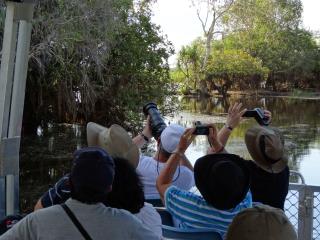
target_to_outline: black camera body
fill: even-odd
[[[150,125],[152,133],[152,136],[156,139],[158,139],[160,136],[162,132],[167,126],[162,117],[158,109],[156,104],[152,102],[145,104],[143,108],[143,112],[145,115],[145,116],[149,115],[150,117]]]
[[[265,126],[269,125],[269,118],[264,115],[264,111],[260,108],[255,108],[252,110],[248,110],[244,113],[242,117],[246,117],[248,118],[252,117],[261,125]]]
[[[195,124],[196,128],[193,134],[196,135],[209,135],[209,128],[211,127],[202,124],[200,121],[196,121]]]

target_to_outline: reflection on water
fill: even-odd
[[[171,121],[177,121],[187,126],[192,126],[193,122],[197,120],[205,122],[215,122],[220,128],[225,120],[226,113],[230,105],[239,100],[243,105],[249,109],[257,107],[262,107],[271,111],[273,116],[271,125],[280,129],[284,134],[289,160],[289,165],[291,169],[301,171],[306,179],[307,184],[320,185],[320,177],[316,172],[316,166],[319,165],[320,159],[319,151],[320,149],[320,117],[319,106],[320,100],[293,99],[281,97],[244,97],[240,98],[230,98],[227,102],[220,99],[206,100],[183,98],[181,101],[182,111]],[[233,131],[226,148],[230,152],[238,154],[245,158],[251,158],[244,144],[244,140],[245,131],[250,127],[257,124],[253,119],[246,119]],[[200,156],[205,153],[208,146],[207,140],[202,138],[195,142],[189,150],[191,160],[195,161]],[[298,180],[293,178],[291,181]]]
[[[49,186],[62,176],[68,172],[70,168],[72,159],[72,154],[74,150],[80,148],[86,144],[84,128],[77,125],[59,125],[57,126],[51,126],[47,129],[38,129],[37,132],[38,136],[26,137],[22,138],[20,169],[20,203],[22,212],[27,212],[31,211],[35,203],[42,193],[47,190]]]
[[[203,122],[215,122],[220,128],[224,124],[228,107],[236,101],[241,101],[248,109],[256,107],[263,107],[269,109],[273,115],[272,125],[281,129],[284,134],[288,151],[290,168],[302,172],[306,180],[307,184],[320,185],[320,176],[316,173],[320,166],[320,121],[319,106],[320,100],[305,100],[270,97],[263,98],[249,97],[244,98],[230,98],[227,102],[220,99],[210,99],[202,100],[186,98],[180,99],[181,111],[177,113],[175,117],[171,118],[166,118],[171,122],[177,122],[186,126],[192,126],[194,121],[199,120]],[[47,129],[38,129],[38,137],[23,137],[22,142],[20,168],[20,199],[21,209],[24,213],[30,211],[37,200],[45,190],[59,178],[69,171],[72,158],[72,153],[76,149],[86,145],[84,127],[76,125],[51,126]],[[254,120],[245,120],[238,128],[234,129],[227,146],[227,151],[238,154],[245,158],[250,158],[243,141],[246,129],[255,124]],[[187,156],[194,162],[199,157],[205,153],[208,147],[207,139],[203,136],[198,136],[187,152]],[[297,181],[297,179],[292,179],[292,181]]]

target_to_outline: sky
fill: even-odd
[[[154,14],[152,18],[153,22],[161,26],[163,33],[167,35],[169,39],[173,44],[177,53],[182,46],[188,44],[193,41],[197,37],[202,35],[202,31],[200,23],[197,17],[195,9],[191,8],[190,0],[159,0],[154,4],[153,9]],[[303,6],[303,26],[307,29],[313,31],[320,31],[320,0],[302,0]],[[175,62],[175,56],[172,56],[169,61],[172,66]]]

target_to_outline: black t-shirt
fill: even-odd
[[[276,208],[284,209],[284,204],[286,197],[288,193],[289,182],[289,178],[290,172],[288,167],[279,173],[270,173],[264,170],[259,167],[252,161],[248,161],[248,166],[250,170],[251,174],[251,179],[250,188],[254,202],[258,202],[269,205]]]

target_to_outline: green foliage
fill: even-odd
[[[261,75],[264,79],[268,73],[268,69],[262,66],[262,62],[258,59],[253,57],[249,54],[240,50],[225,50],[223,51],[215,51],[211,54],[211,58],[209,59],[206,71],[209,73],[212,73],[216,75],[223,75],[225,74],[231,77],[236,76],[242,77],[240,76],[246,77],[256,75]]]
[[[49,121],[67,122],[82,121],[96,121],[106,124],[117,123],[121,124],[125,123],[129,128],[137,124],[137,120],[141,115],[141,107],[143,103],[151,100],[161,103],[170,92],[171,83],[169,73],[168,57],[173,53],[172,45],[160,32],[159,27],[152,23],[150,5],[153,1],[143,0],[138,1],[128,0],[45,0],[37,2],[33,26],[24,116],[24,125],[33,128],[40,124],[44,124]]]
[[[226,95],[227,91],[232,87],[236,87],[240,89],[245,89],[249,87],[254,88],[258,88],[261,81],[265,80],[268,74],[268,69],[262,66],[261,60],[253,57],[249,54],[240,50],[214,50],[211,54],[207,66],[206,70],[207,76],[207,81],[210,85],[211,89],[218,90],[222,95]]]
[[[229,14],[229,18],[227,22],[230,32],[224,41],[227,48],[237,49],[241,49],[249,53],[253,56],[259,58],[263,61],[263,65],[270,69],[270,72],[267,84],[275,90],[283,87],[288,88],[292,86],[299,87],[310,87],[316,78],[315,72],[317,68],[316,63],[319,56],[319,48],[308,31],[300,28],[302,8],[301,0],[285,0],[281,1],[263,0],[237,0]]]
[[[179,81],[180,82],[184,84],[182,85],[188,88],[192,85],[193,85],[195,89],[197,86],[197,82],[199,81],[201,68],[201,62],[204,52],[203,43],[200,39],[196,39],[196,40],[192,42],[190,46],[183,46],[178,55],[178,58],[177,69],[180,73],[184,75],[184,82],[180,81],[183,79],[174,79]]]
[[[243,89],[249,87],[256,89],[260,88],[260,82],[266,81],[266,86],[274,90],[283,90],[295,88],[309,88],[319,87],[320,65],[320,49],[311,33],[301,28],[301,21],[302,5],[300,0],[237,0],[228,11],[224,14],[220,29],[225,29],[222,39],[211,41],[212,49],[203,73],[199,71],[199,59],[203,58],[204,40],[200,39],[182,49],[178,56],[178,69],[187,74],[185,80],[186,85],[191,86],[190,82],[194,82],[193,89],[198,89],[197,83],[205,81],[210,90],[215,89],[222,93],[230,88]]]

